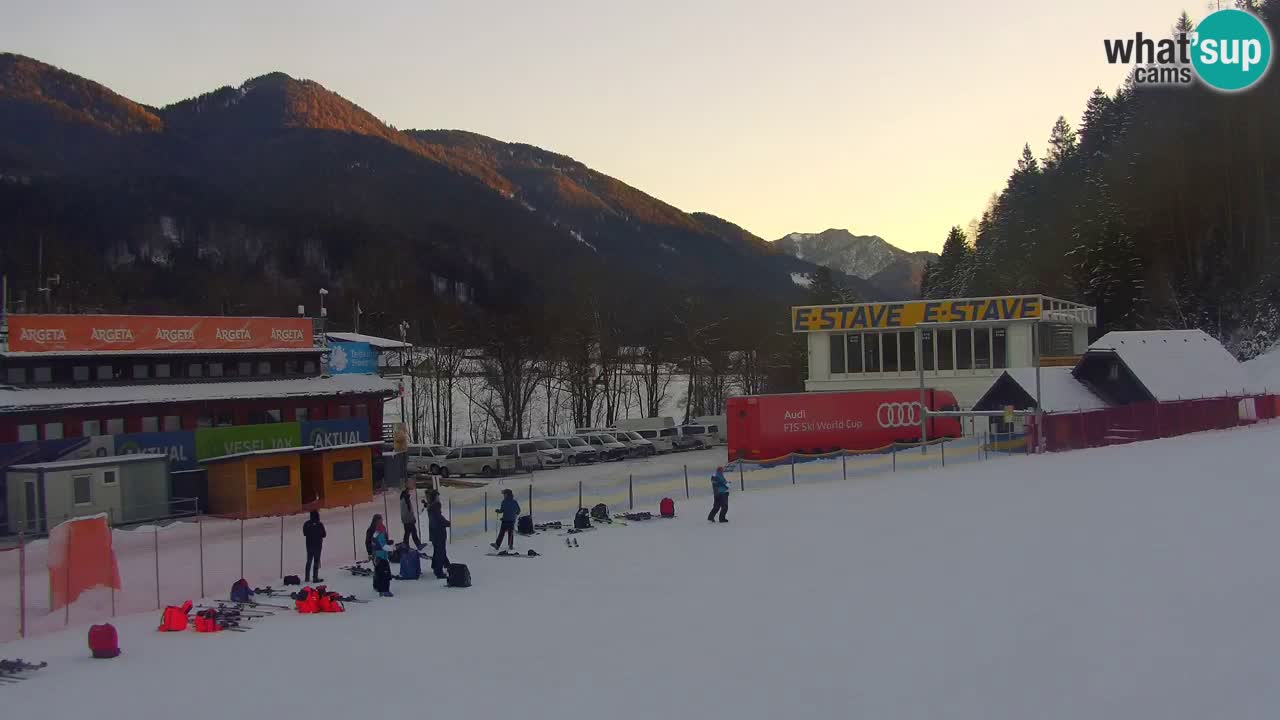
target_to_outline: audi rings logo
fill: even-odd
[[[921,419],[921,402],[898,402],[896,403],[882,403],[877,410],[877,421],[882,428],[901,428],[919,426]]]

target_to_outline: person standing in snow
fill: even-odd
[[[321,521],[318,511],[312,510],[308,521],[304,523],[303,530],[306,548],[306,562],[304,575],[307,582],[323,582],[319,576],[320,560],[323,543],[326,533],[325,527]]]
[[[447,569],[450,563],[447,554],[446,546],[447,542],[447,529],[451,526],[451,522],[443,516],[441,503],[437,500],[433,500],[428,508],[428,524],[429,540],[432,546],[432,570],[436,578],[441,579],[447,578]]]
[[[407,480],[400,495],[400,512],[402,524],[404,531],[404,537],[402,544],[409,546],[409,541],[412,536],[414,543],[413,547],[420,551],[424,546],[417,531],[417,516],[415,511],[411,482]]]
[[[729,494],[729,484],[724,475],[723,467],[717,467],[715,473],[711,476],[714,498],[713,506],[708,516],[708,521],[714,522],[718,511],[720,523],[728,523],[727,517]]]
[[[495,551],[499,550],[505,534],[508,542],[508,549],[513,551],[515,529],[516,523],[521,511],[520,505],[514,498],[512,490],[504,488],[503,493],[504,498],[499,508],[494,512],[501,516],[501,525],[499,534],[496,541],[491,545]]]
[[[373,560],[373,587],[380,597],[393,597],[390,588],[391,573],[388,550],[390,546],[386,528],[381,514],[375,514],[366,533],[366,540],[367,548]]]

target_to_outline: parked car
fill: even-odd
[[[635,431],[616,430],[610,432],[618,441],[628,445],[632,450],[634,455],[638,457],[644,457],[656,455],[657,451],[655,445]]]
[[[666,427],[659,429],[642,429],[634,431],[639,435],[653,444],[657,453],[668,453],[677,449],[675,440],[679,438],[679,430],[675,427]]]
[[[452,448],[440,445],[428,445],[418,444],[409,446],[407,463],[410,473],[420,473],[439,474],[445,458],[451,452]]]
[[[453,449],[445,458],[441,474],[445,477],[452,475],[478,475],[493,477],[503,470],[511,470],[514,466],[514,448],[504,455],[501,446],[496,444],[478,444]]]
[[[583,438],[578,436],[566,437],[547,438],[547,440],[551,445],[562,452],[565,458],[565,463],[569,465],[586,464],[596,462],[599,454],[596,449]]]
[[[631,452],[630,448],[609,434],[605,433],[593,433],[582,437],[596,450],[600,457],[607,460],[620,460],[629,456]]]
[[[691,449],[699,449],[708,448],[716,445],[718,439],[716,426],[692,424],[680,426],[681,436],[686,439],[685,446]]]

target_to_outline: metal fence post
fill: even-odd
[[[529,507],[528,514],[531,520],[533,520],[534,513],[533,502],[533,486],[531,482],[528,487],[528,497]]]
[[[451,496],[448,500],[448,506],[450,519],[452,519],[452,500]],[[452,544],[454,537],[454,533],[450,532],[448,539],[448,543]]]
[[[65,613],[64,616],[64,626],[69,625],[69,613],[71,602],[70,594],[71,582],[71,574],[72,554],[68,551],[65,558],[66,569],[65,574],[64,596],[63,596]],[[63,545],[69,550],[69,542]],[[66,519],[64,515],[64,523]]]
[[[892,466],[892,471],[896,473],[896,443],[891,446]]]
[[[846,453],[842,449],[841,453],[842,465],[842,480],[847,481],[847,457]]]
[[[156,600],[157,604],[156,609],[160,610],[162,606],[161,603],[160,580],[159,555],[158,532],[158,525],[153,527],[153,536],[155,559]]]
[[[633,475],[629,474],[628,478],[629,494],[629,509],[634,511],[634,498]]]
[[[353,558],[353,563],[358,561],[359,559],[357,551],[355,514],[355,504],[354,501],[351,505],[351,520],[352,536]]]
[[[24,530],[20,530],[18,535],[19,549],[19,630],[20,638],[25,638],[25,613],[26,609],[25,596],[25,537]]]
[[[740,492],[745,492],[745,480],[744,465],[740,460],[738,464],[740,475]]]
[[[284,535],[285,517],[282,513],[280,517],[280,545],[279,558],[280,572],[279,577],[283,578],[284,575],[283,570],[283,562],[284,550],[283,546],[284,542]]]
[[[489,530],[488,525],[488,506],[487,489],[483,494],[484,505],[483,520],[483,530],[486,534]]]
[[[577,508],[583,508],[583,482],[579,479],[578,486],[578,501]]]
[[[243,512],[240,521],[240,577],[244,578],[244,516]]]
[[[200,582],[200,592],[201,598],[206,597],[205,588],[204,566],[203,547],[203,539],[202,516],[197,509],[198,543],[199,560]]]
[[[945,438],[940,442],[941,456],[941,464],[944,468],[946,464],[945,454],[946,440]]]
[[[794,453],[791,456],[791,465],[790,469],[792,482],[794,486],[796,483],[795,465],[796,463]]]
[[[684,476],[686,491],[686,499],[691,499],[688,470],[687,464],[683,466],[684,472]]]

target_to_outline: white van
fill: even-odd
[[[446,446],[438,445],[412,444],[408,447],[407,456],[408,469],[411,473],[439,475],[445,459],[452,449]]]
[[[676,440],[679,436],[679,429],[673,426],[659,429],[640,429],[635,431],[638,435],[647,440],[654,445],[656,452],[661,453],[668,453],[672,452],[676,449]]]
[[[693,418],[691,424],[707,426],[711,429],[709,434],[716,436],[713,444],[726,444],[726,423],[727,419],[725,415],[717,415],[713,416],[700,416]]]
[[[441,475],[445,477],[468,475],[496,476],[499,472],[514,468],[514,450],[510,450],[505,456],[500,452],[502,447],[495,444],[480,444],[453,449],[444,460]]]
[[[566,464],[573,465],[596,462],[599,454],[583,437],[576,436],[568,437],[560,436],[546,440],[564,455]]]
[[[681,426],[680,431],[686,445],[691,447],[708,448],[719,444],[719,428],[714,425],[692,424]]]
[[[630,448],[636,457],[643,457],[652,456],[657,454],[656,446],[648,440],[636,432],[632,431],[614,429],[609,431],[617,440]]]
[[[598,452],[597,457],[603,460],[621,460],[631,455],[631,449],[608,433],[592,433],[581,436]]]
[[[503,441],[498,443],[500,456],[509,459],[515,468],[524,470],[543,469],[550,467],[557,467],[563,463],[564,455],[545,440],[526,440]]]

